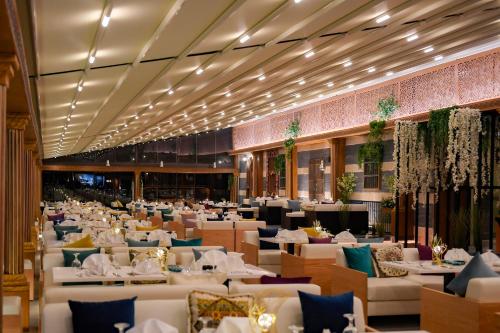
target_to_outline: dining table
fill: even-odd
[[[308,243],[308,240],[302,239],[296,239],[280,237],[260,237],[259,240],[262,241],[271,243],[276,244],[284,244],[287,250],[287,253],[294,255],[295,251],[295,244],[304,244]]]
[[[453,279],[457,273],[459,273],[463,270],[466,265],[454,265],[443,262],[442,264],[438,265],[433,264],[432,260],[420,260],[418,261],[386,261],[380,262],[380,265],[390,268],[405,270],[412,274],[425,275],[438,275],[443,276],[443,291],[447,293],[453,294],[454,292],[448,289],[447,286]],[[489,265],[495,272],[500,273],[500,266],[493,265]]]
[[[87,270],[70,267],[53,267],[52,271],[53,277],[53,281],[56,283],[71,283],[94,282],[114,282],[149,281],[160,281],[158,280],[168,281],[169,277],[169,271],[163,271],[159,273],[147,274],[138,274],[133,272],[133,268],[130,266],[122,266],[118,269],[114,270],[114,274],[102,275],[98,275],[90,274]]]

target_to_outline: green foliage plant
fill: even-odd
[[[295,146],[296,140],[300,133],[300,125],[299,120],[293,120],[288,126],[285,131],[285,136],[288,138],[284,141],[285,155],[286,159],[289,160],[291,159],[292,152]]]

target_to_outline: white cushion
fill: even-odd
[[[283,253],[283,251],[279,250],[259,250],[258,254],[259,258],[258,261],[259,265],[281,265],[281,253]]]
[[[343,244],[302,244],[300,252],[300,256],[305,258],[312,259],[318,259],[322,258],[329,259],[335,259],[336,257],[337,250],[342,248]]]
[[[257,228],[266,228],[266,221],[237,221],[233,224],[235,224],[235,229],[238,230],[257,230]]]
[[[402,277],[413,282],[420,284],[421,286],[441,291],[443,290],[443,276],[433,275],[425,275],[413,274],[409,274],[409,275]]]
[[[500,277],[496,278],[474,278],[469,281],[466,293],[466,297],[477,300],[481,302],[491,302],[500,303]]]
[[[297,297],[297,292],[298,290],[312,294],[321,295],[321,290],[320,286],[313,284],[254,284],[234,283],[230,283],[229,288],[229,293],[232,294],[245,293],[256,294],[261,297]]]
[[[244,242],[258,246],[259,246],[259,236],[258,231],[245,231],[244,234]]]
[[[368,284],[367,297],[368,301],[385,301],[408,300],[420,300],[420,291],[421,285],[406,279],[400,278],[375,278],[368,278],[367,286]]]
[[[417,248],[403,248],[402,250],[405,262],[406,261],[419,261],[420,259],[419,255],[418,250]]]

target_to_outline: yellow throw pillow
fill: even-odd
[[[319,233],[320,234],[314,227],[306,227],[308,228],[304,228],[300,229],[302,230],[310,237],[315,237],[313,238],[319,237]]]
[[[90,235],[88,235],[74,242],[67,244],[62,247],[66,248],[91,248],[95,247]]]
[[[136,231],[151,231],[159,229],[159,226],[136,226]]]
[[[228,316],[233,317],[248,317],[251,309],[255,302],[255,299],[253,295],[248,294],[230,295],[232,296],[225,295],[202,291],[194,290],[188,294],[189,328],[191,333],[199,333],[202,327],[202,325],[198,318],[205,317],[209,317],[213,319],[208,323],[208,328],[217,328],[223,318]]]

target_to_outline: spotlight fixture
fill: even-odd
[[[125,123],[124,126],[126,128],[129,126]]]
[[[269,106],[274,107],[275,105],[275,103],[273,102],[269,104],[271,105]]]
[[[168,90],[168,95],[173,95],[174,94],[174,90],[173,89],[169,89],[171,90]]]
[[[349,84],[348,87],[350,89],[354,87],[354,84]]]
[[[225,93],[226,98],[227,97],[231,97],[232,96],[231,91],[230,93],[229,91]]]
[[[413,34],[409,36],[405,39],[409,42],[413,41],[419,38],[418,34]]]
[[[443,59],[444,57],[442,55],[438,55],[434,57],[435,62],[436,61],[439,61]]]
[[[101,23],[102,27],[107,27],[109,25],[110,19],[110,15],[105,15],[103,18]]]
[[[299,94],[298,92],[296,95],[295,93],[295,98],[300,98],[301,96],[300,92]]]
[[[315,52],[311,50],[309,51],[306,53],[305,52],[305,57],[308,58],[312,57],[315,53]]]
[[[293,1],[297,4],[303,1],[301,0],[295,0]]]
[[[386,73],[386,76],[392,76],[394,73],[391,71],[390,71]]]
[[[377,70],[373,67],[371,67],[366,70],[370,73],[376,72],[374,71]]]
[[[83,89],[83,82],[80,82],[78,85],[77,89],[80,93]]]
[[[271,98],[272,96],[271,92],[268,92],[266,95],[267,98]]]
[[[148,107],[150,110],[153,109],[153,105],[151,103]]]
[[[245,108],[246,107],[245,103],[242,103],[241,106],[241,108]]]
[[[196,71],[195,73],[198,75],[200,75],[204,72],[203,68],[199,67]]]
[[[183,117],[184,115],[184,118],[187,118],[188,117],[186,113],[184,113]]]
[[[433,51],[435,49],[431,46],[428,47],[423,50],[424,53],[428,53]]]
[[[139,115],[137,113],[134,118],[137,120],[139,119]]]
[[[381,23],[388,20],[391,17],[389,16],[391,15],[385,14],[376,19],[376,23]]]
[[[75,103],[73,102],[71,105],[71,109],[75,109],[76,107]]]
[[[244,35],[239,39],[240,43],[242,43],[242,44],[249,40],[250,38],[250,36],[246,34]]]
[[[307,82],[303,79],[299,81],[298,83],[299,85],[303,85]]]
[[[96,58],[94,54],[90,56],[89,59],[89,63],[92,64],[94,63]]]
[[[352,64],[352,62],[350,61],[348,61],[344,63],[343,66],[346,67],[350,67]]]
[[[262,81],[266,79],[266,76],[264,75],[262,75],[257,78],[259,79],[257,80]]]
[[[203,104],[202,109],[207,109],[207,107],[208,106],[204,105]]]
[[[333,82],[329,82],[326,84],[328,88],[330,88],[334,86],[334,83]]]

